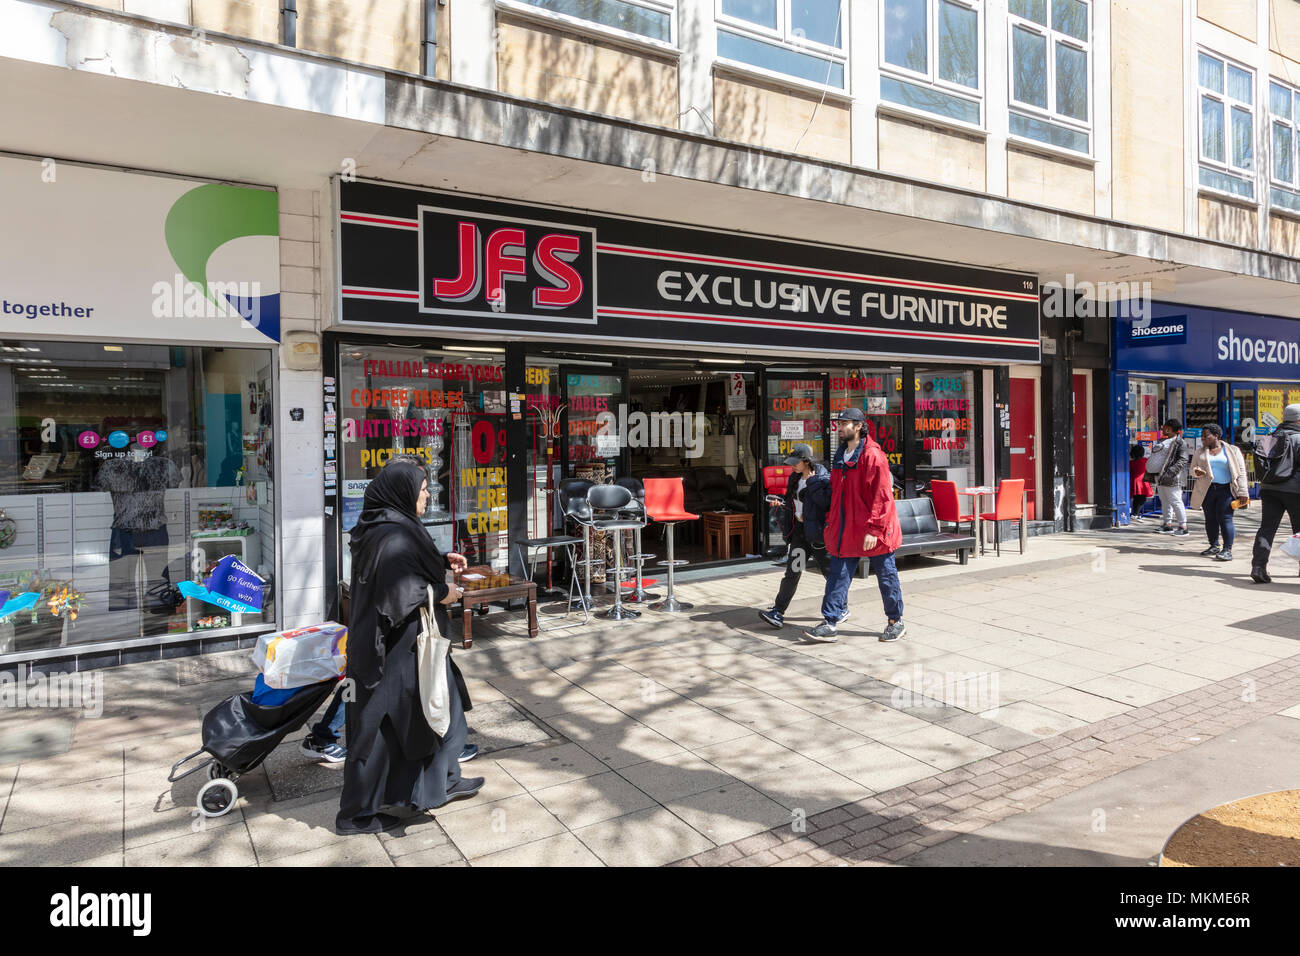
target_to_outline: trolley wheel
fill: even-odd
[[[217,778],[210,781],[201,788],[196,799],[197,808],[203,816],[211,818],[223,816],[232,808],[238,796],[237,786],[230,780],[223,778]]]

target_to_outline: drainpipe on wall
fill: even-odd
[[[281,0],[282,36],[282,43],[287,46],[296,47],[296,21],[297,15],[296,0]]]

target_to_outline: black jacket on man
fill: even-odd
[[[804,531],[810,543],[820,545],[823,539],[825,515],[830,506],[831,494],[829,473],[823,465],[815,464],[804,490],[803,507]],[[779,518],[782,536],[788,543],[793,532],[795,521],[795,499],[802,476],[795,471],[789,477],[783,508]]]
[[[1277,427],[1272,434],[1277,437],[1285,436],[1289,446],[1288,450],[1292,458],[1293,465],[1291,475],[1279,482],[1272,483],[1261,481],[1260,486],[1261,495],[1266,492],[1286,494],[1300,494],[1300,423],[1292,422],[1285,422]]]

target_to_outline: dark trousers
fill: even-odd
[[[1230,483],[1212,483],[1202,503],[1206,524],[1206,530],[1210,546],[1218,546],[1222,534],[1223,550],[1230,551],[1235,540],[1235,527],[1231,505],[1234,500]]]
[[[1255,539],[1252,558],[1252,567],[1266,568],[1274,538],[1279,528],[1284,513],[1289,516],[1292,534],[1300,533],[1300,493],[1276,492],[1262,488],[1260,495],[1260,501],[1262,512],[1260,526]]]
[[[862,559],[857,557],[837,557],[830,555],[827,564],[827,583],[822,609],[823,619],[836,625],[847,609],[847,600],[850,583]],[[876,575],[884,609],[889,621],[901,620],[903,615],[901,584],[898,577],[894,552],[867,558],[872,572]]]
[[[822,574],[826,574],[826,551],[824,547],[819,549],[812,547],[805,536],[802,522],[796,520],[790,540],[785,572],[779,587],[773,607],[783,615],[792,601],[803,571],[814,562]]]

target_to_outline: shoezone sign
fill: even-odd
[[[364,182],[338,182],[341,276],[339,310],[341,325],[355,327],[400,326],[459,333],[470,327],[516,337],[655,344],[669,342],[801,352],[835,351],[846,357],[881,353],[972,361],[1039,362],[1039,286],[1034,276],[641,220],[617,218]]]

